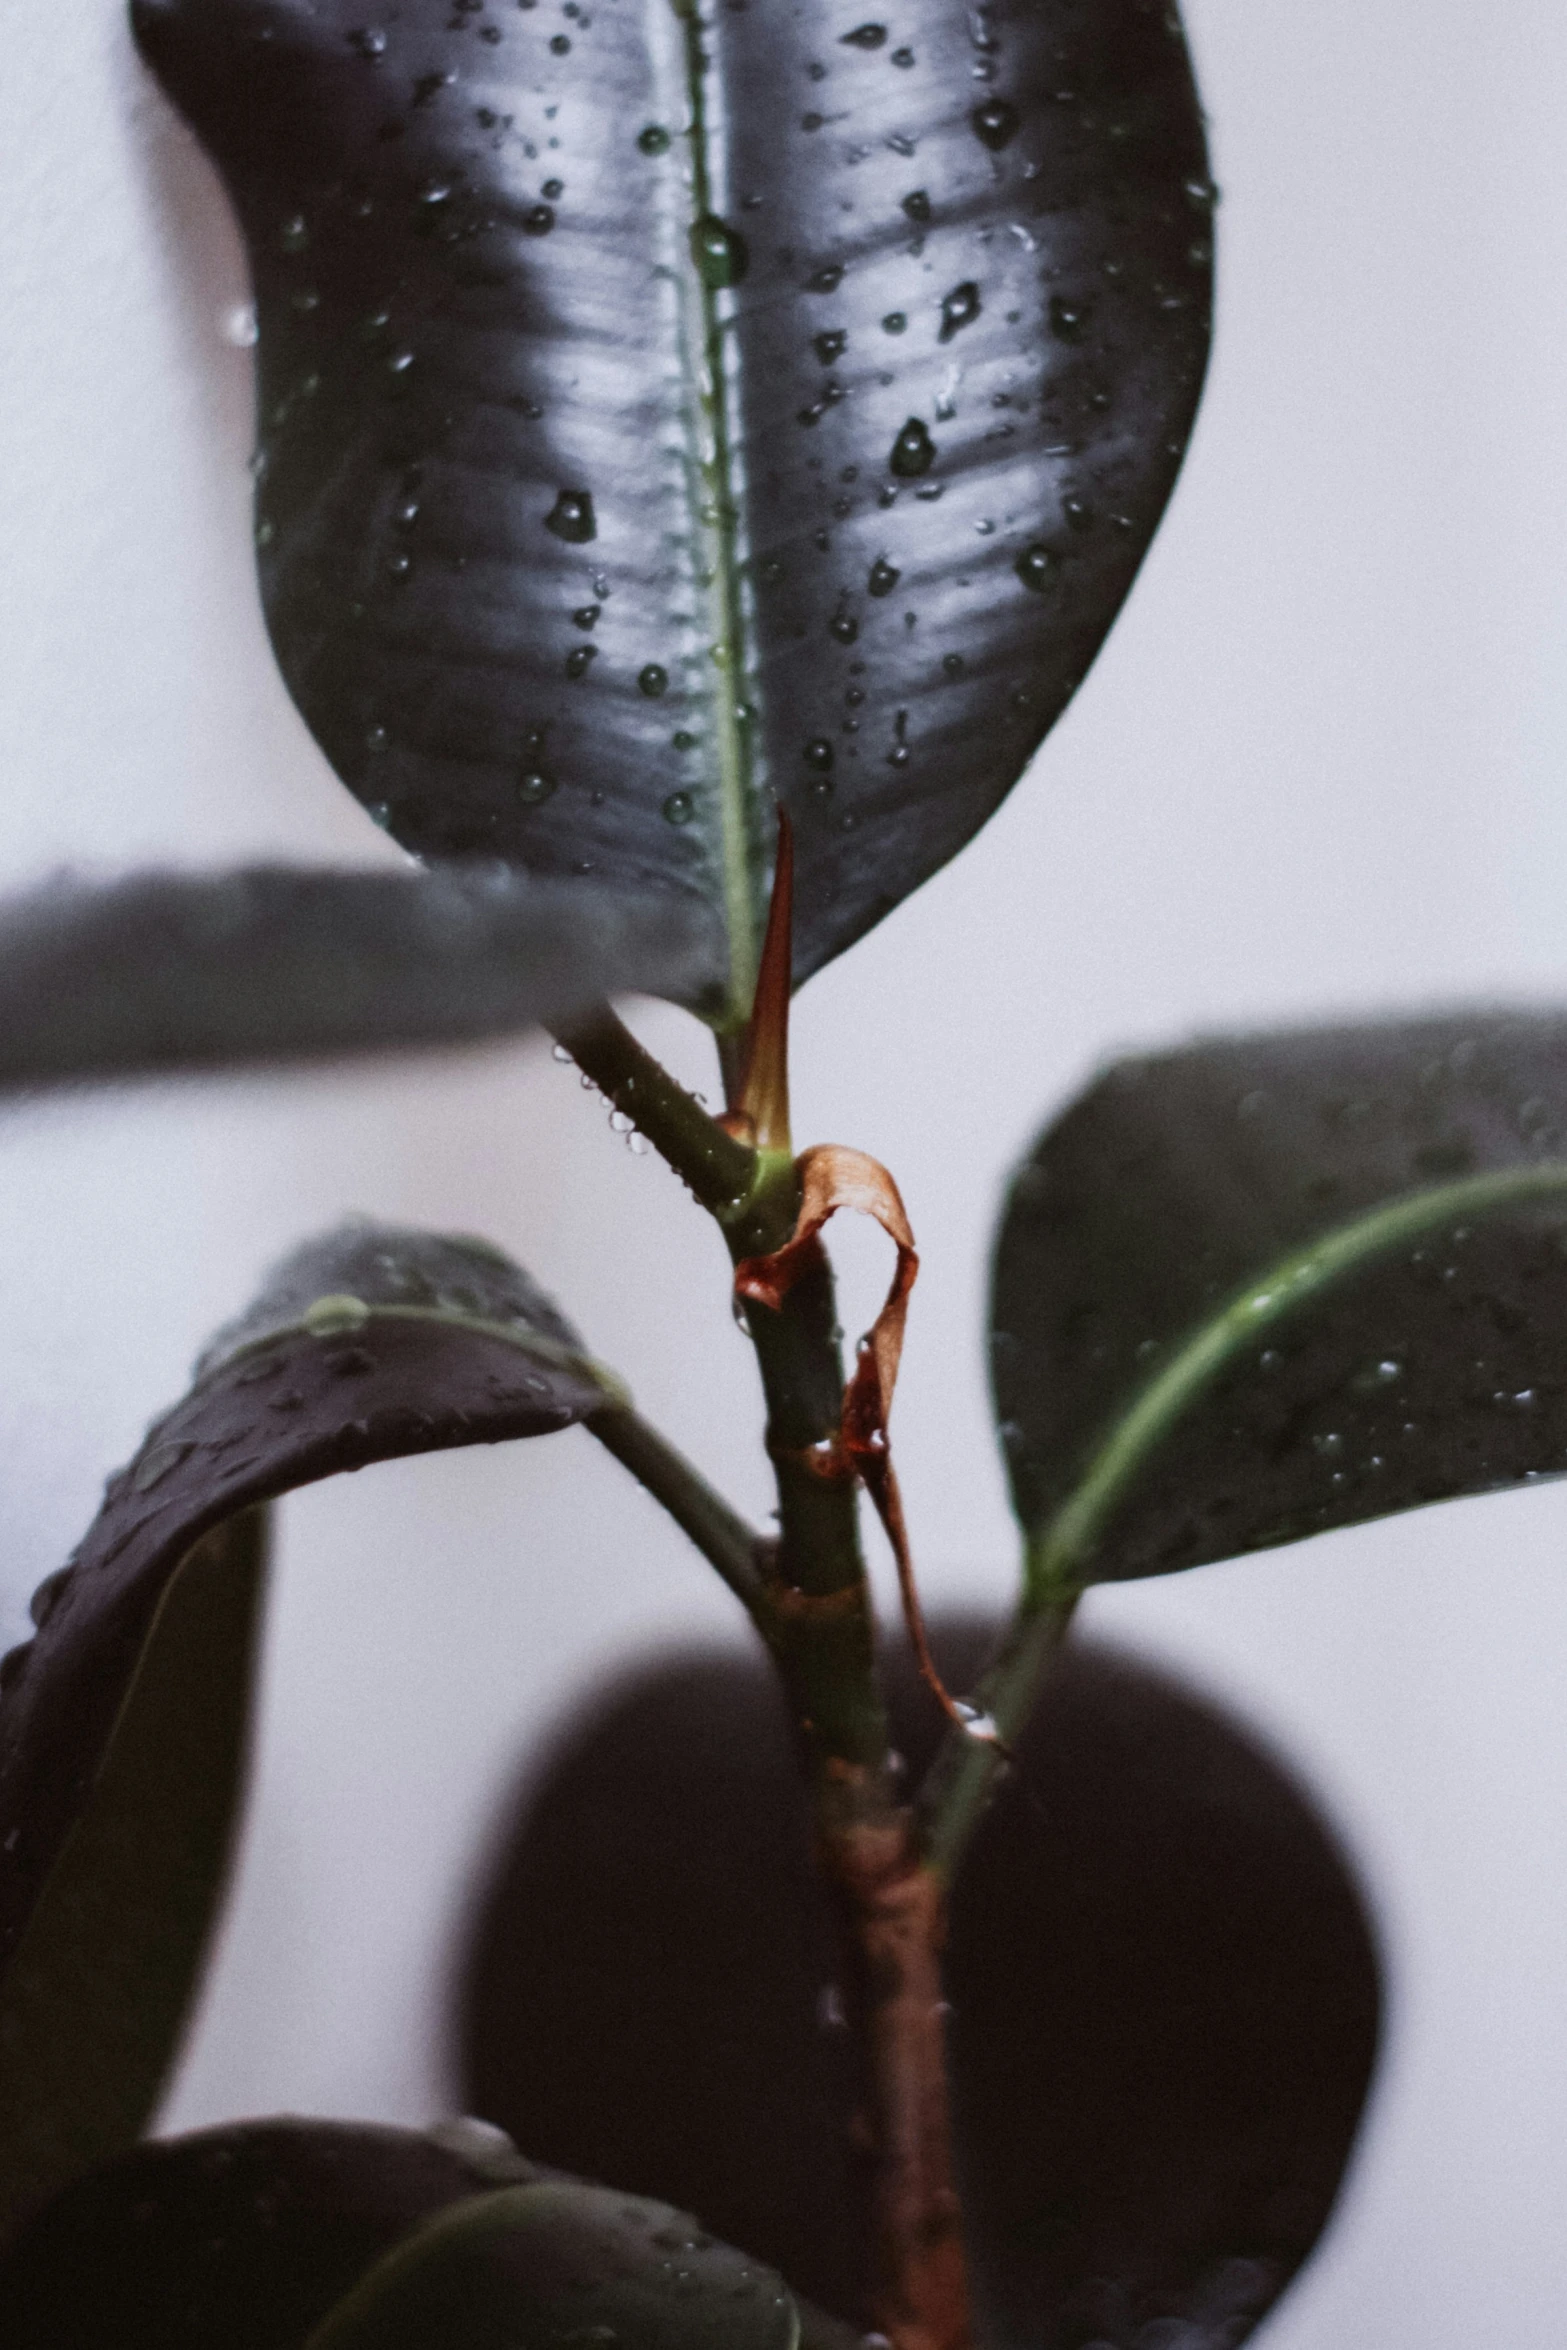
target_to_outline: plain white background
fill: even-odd
[[[918,1550],[932,1595],[1005,1594],[1016,1554],[986,1414],[980,1332],[989,1226],[1006,1167],[1041,1119],[1112,1049],[1213,1028],[1456,999],[1550,999],[1567,985],[1564,624],[1567,620],[1567,15],[1546,0],[1485,12],[1452,0],[1193,0],[1190,17],[1221,183],[1221,332],[1198,436],[1171,514],[1115,636],[1029,778],[966,856],[804,995],[797,1011],[797,1132],[866,1146],[898,1171],[926,1255],[896,1427]],[[1567,1491],[1535,1489],[1092,1600],[1087,1620],[1178,1662],[1261,1724],[1314,1780],[1374,1885],[1395,1988],[1388,2059],[1340,2224],[1268,2334],[1277,2350],[1558,2350],[1567,2284]],[[10,0],[0,103],[0,882],[156,860],[393,857],[314,752],[270,664],[255,604],[248,536],[249,361],[222,334],[246,278],[214,180],[135,65],[118,0]],[[461,1889],[529,1743],[611,1662],[692,1636],[738,1637],[727,1598],[588,1438],[382,1468],[285,1506],[254,1804],[229,1926],[168,2121],[286,2108],[421,2120],[447,2102],[440,2008]],[[670,1176],[624,1148],[539,1045],[325,1078],[159,1089],[9,1110],[0,1126],[0,1596],[7,1631],[92,1515],[99,1483],[277,1250],[349,1209],[490,1233],[550,1284],[656,1417],[755,1510],[766,1503],[746,1350],[728,1322],[719,1249]],[[708,1071],[702,1034],[655,1009],[643,1029],[700,1082]],[[869,1246],[852,1254],[851,1315],[882,1270]]]

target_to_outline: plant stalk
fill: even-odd
[[[666,1439],[630,1406],[618,1404],[592,1415],[584,1425],[666,1510],[753,1616],[759,1617],[766,1603],[761,1566],[770,1546]]]
[[[686,1183],[699,1203],[720,1219],[737,1212],[748,1198],[755,1178],[757,1155],[745,1142],[736,1139],[689,1094],[641,1044],[607,1004],[553,1032],[581,1070],[645,1136]]]
[[[1008,1747],[1023,1730],[1071,1623],[1079,1594],[1068,1590],[1050,1602],[1026,1607],[1019,1613],[997,1657],[977,1687],[976,1702],[994,1724],[1001,1743],[954,1732],[943,1742],[918,1797],[921,1856],[943,1886],[951,1885],[972,1836],[998,1790],[1009,1761]]]
[[[775,1306],[744,1301],[766,1405],[766,1440],[779,1495],[777,1543],[762,1545],[681,1457],[628,1409],[617,1406],[595,1416],[592,1430],[664,1504],[751,1611],[773,1658],[804,1745],[818,1864],[834,1898],[851,1961],[852,2013],[868,2056],[870,2127],[876,2152],[877,2321],[897,2350],[967,2350],[972,2340],[959,2207],[953,2173],[941,1971],[946,1883],[920,1852],[915,1814],[900,1786],[876,1664],[874,1610],[859,1534],[857,1481],[841,1440],[845,1379],[832,1270],[823,1250]],[[743,1068],[731,1050],[725,1090],[742,1097],[735,1122],[765,1143],[759,1151],[714,1119],[662,1069],[607,1007],[558,1033],[580,1068],[643,1132],[719,1222],[734,1262],[776,1254],[794,1235],[802,1194],[787,1128],[787,963],[781,985],[757,988],[777,1037],[748,1036]],[[776,901],[769,939],[787,952],[787,906]]]

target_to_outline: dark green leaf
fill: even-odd
[[[339,0],[133,0],[140,45],[221,166],[248,240],[260,318],[257,543],[265,608],[285,678],[333,765],[399,840],[424,855],[478,854],[695,899],[720,915],[730,956],[724,1027],[749,1006],[778,801],[794,816],[799,878],[796,972],[802,978],[850,944],[963,845],[1012,785],[1089,665],[1129,586],[1179,465],[1206,360],[1214,195],[1178,17],[1150,0],[917,1],[877,42],[851,40],[830,0],[698,12],[651,0],[576,15],[416,0],[379,14]]]
[[[995,1393],[1017,1508],[1029,1535],[1032,1594],[1189,1566],[1423,1503],[1561,1473],[1567,1458],[1567,1023],[1556,1015],[1484,1016],[1220,1042],[1114,1068],[1043,1135],[1013,1184],[997,1251],[992,1312]]]
[[[0,2230],[40,2195],[138,2136],[158,2100],[199,1974],[225,1879],[245,1773],[255,1644],[265,1556],[265,1514],[255,1509],[225,1523],[199,1543],[166,1585],[120,1704],[96,1776],[33,1906],[0,1987]]]
[[[262,867],[221,874],[152,873],[103,886],[58,881],[0,908],[0,1089],[427,1045],[501,1035],[580,1009],[613,990],[700,991],[722,961],[705,949],[694,909],[581,884],[540,883],[500,870],[422,874]]]
[[[1309,1799],[1252,1737],[1202,1699],[1126,1658],[1070,1643],[1018,1745],[1020,1766],[980,1828],[955,1886],[947,1963],[960,2168],[984,2342],[1022,2350],[1238,2344],[1282,2292],[1325,2225],[1353,2146],[1377,2043],[1378,1969],[1362,1899],[1346,1860]],[[810,1828],[787,1714],[764,1664],[686,1656],[621,1683],[580,1716],[542,1774],[532,1764],[474,1925],[461,1999],[462,2094],[549,2161],[688,2206],[847,2317],[865,2305],[870,2184],[851,2132],[861,2095],[833,1921],[810,1857]],[[903,1657],[892,1674],[892,1733],[917,1779],[941,1731],[940,1715]],[[972,1623],[938,1630],[938,1652],[952,1687],[970,1687],[993,1634]]]
[[[145,2121],[167,2067],[218,1893],[240,1763],[259,1549],[233,1523],[272,1497],[337,1472],[408,1454],[554,1431],[598,1411],[616,1391],[560,1314],[522,1271],[484,1244],[356,1223],[286,1260],[251,1311],[214,1341],[186,1398],[154,1424],[137,1458],[109,1483],[101,1513],[74,1559],[34,1597],[35,1637],[0,1661],[0,2193],[0,2233],[87,2163],[118,2150]],[[185,1722],[170,1722],[202,1674],[212,1679]]]
[[[299,2350],[306,2337],[370,2267],[431,2215],[452,2203],[541,2175],[497,2131],[476,2123],[451,2123],[428,2135],[372,2125],[281,2119],[231,2125],[170,2141],[144,2143],[64,2190],[30,2223],[0,2265],[0,2299],[7,2350]]]
[[[800,2313],[779,2277],[709,2237],[696,2221],[669,2207],[567,2180],[508,2188],[446,2209],[382,2259],[311,2336],[307,2350],[798,2350]]]

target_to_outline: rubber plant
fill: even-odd
[[[819,0],[133,0],[141,56],[218,163],[247,239],[258,313],[255,537],[262,601],[284,679],[338,774],[412,860],[408,873],[266,870],[51,887],[0,912],[0,1079],[12,1087],[465,1039],[543,1024],[716,1224],[758,1369],[778,1529],[754,1530],[653,1427],[530,1276],[483,1242],[352,1223],[299,1249],[200,1359],[0,1668],[0,2301],[7,2344],[378,2350],[417,2345],[781,2350],[882,2336],[898,2350],[1235,2345],[1263,2318],[1323,2227],[1352,2144],[1376,2043],[1376,1953],[1345,1865],[1278,1767],[1194,1701],[1065,1641],[1081,1592],[1559,1470],[1567,1447],[1567,1021],[1491,1014],[1207,1044],[1112,1068],[1045,1131],[1012,1182],[997,1245],[992,1334],[997,1417],[1025,1547],[1018,1613],[985,1664],[971,1628],[928,1639],[887,1431],[918,1255],[894,1177],[848,1146],[796,1147],[787,1084],[790,995],[963,847],[1021,775],[1105,638],[1174,484],[1205,369],[1215,196],[1180,21],[1164,0],[899,0],[883,19]],[[604,1889],[551,1860],[608,1744],[640,1757],[617,1850],[638,1893],[612,1931],[630,1949],[671,1888],[690,1955],[641,1970],[660,2028],[697,2032],[733,1989],[704,1959],[752,1901],[782,2003],[730,2001],[726,2057],[782,2115],[819,2062],[783,2011],[829,1993],[838,2075],[806,2116],[742,2115],[703,2175],[743,2245],[730,2251],[674,2206],[723,2084],[648,2098],[635,2035],[595,2074],[594,2028],[532,1950],[500,1979],[533,2050],[534,2145],[472,2120],[429,2134],[279,2119],[148,2141],[219,1902],[242,1782],[268,1503],[303,1483],[398,1455],[547,1434],[581,1423],[663,1504],[754,1621],[784,1710],[678,1672],[587,1733],[522,1840],[568,1910]],[[844,1211],[877,1218],[897,1246],[894,1286],[845,1376],[824,1231]],[[664,995],[713,1030],[727,1107],[710,1115],[609,1008],[617,990]],[[864,1491],[897,1560],[909,1657],[876,1641],[858,1505]],[[517,1940],[496,1885],[474,1981]],[[1195,1917],[1202,1963],[1158,1971]]]

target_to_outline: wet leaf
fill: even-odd
[[[874,42],[849,40],[831,7],[671,10],[665,0],[555,12],[412,0],[378,15],[345,0],[133,0],[140,46],[223,170],[248,242],[258,307],[257,561],[272,638],[291,691],[340,775],[400,841],[424,856],[499,855],[540,874],[672,890],[718,913],[728,943],[728,1001],[702,1009],[731,1028],[750,1004],[778,801],[795,817],[800,876],[796,977],[837,955],[961,847],[1009,789],[1088,667],[1129,586],[1179,466],[1206,358],[1214,197],[1179,19],[1153,0],[999,0],[974,11],[926,0]]]
[[[241,1767],[259,1546],[242,1531],[248,1511],[295,1487],[381,1459],[555,1431],[602,1409],[614,1390],[562,1316],[521,1270],[484,1244],[356,1222],[285,1260],[251,1311],[212,1342],[187,1397],[153,1425],[136,1459],[109,1483],[100,1515],[71,1563],[34,1596],[35,1637],[0,1661],[0,2194],[0,2234],[83,2167],[116,2151],[145,2123],[167,2070],[217,1901]]]
[[[1567,1026],[1557,1015],[1488,1015],[1220,1042],[1115,1067],[1043,1135],[1014,1181],[998,1243],[992,1309],[995,1397],[1017,1508],[1029,1535],[1032,1593],[1190,1566],[1425,1503],[1561,1473],[1567,1451]]]
[[[690,907],[598,889],[532,882],[500,871],[431,874],[260,867],[220,874],[150,873],[105,885],[57,881],[0,907],[0,1089],[449,1043],[506,1034],[582,1008],[614,990],[700,988],[711,963]]]
[[[498,2131],[470,2121],[448,2124],[429,2135],[379,2126],[287,2118],[234,2124],[173,2140],[144,2143],[64,2190],[25,2229],[0,2265],[0,2306],[5,2309],[7,2350],[229,2350],[294,2350],[375,2262],[439,2209],[539,2175]]]
[[[382,2259],[309,2338],[308,2350],[520,2350],[535,2344],[587,2350],[798,2350],[800,2317],[780,2278],[709,2236],[694,2219],[667,2206],[567,2180],[510,2188],[446,2209]]]
[[[1307,1795],[1251,1736],[1194,1693],[1120,1655],[1071,1643],[1019,1743],[1019,1768],[978,1831],[955,1889],[947,1971],[965,2223],[987,2344],[1233,2350],[1279,2297],[1325,2225],[1354,2143],[1377,2043],[1378,1968],[1361,1896],[1343,1854]],[[787,1717],[764,1664],[707,1656],[669,1660],[607,1691],[524,1788],[475,1918],[460,1998],[461,2093],[547,2160],[686,2205],[847,2318],[864,2308],[869,2184],[851,2131],[861,2092],[845,2016],[848,1981],[810,1854],[809,1824]],[[917,1780],[943,1727],[905,1652],[892,1675],[892,1728]],[[937,1659],[952,1686],[970,1686],[991,1644],[988,1627],[936,1626]]]

